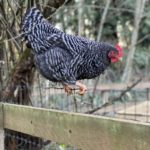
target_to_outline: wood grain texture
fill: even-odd
[[[93,150],[91,149],[98,150],[149,150],[150,144],[150,126],[147,124],[143,124],[137,123],[133,121],[126,121],[115,119],[109,119],[105,117],[93,116],[82,114],[71,113],[60,111],[43,109],[24,106],[20,106],[9,104],[4,104],[4,112],[5,116],[4,121],[4,126],[5,128],[21,132],[46,139],[49,139],[56,142],[74,146],[80,148],[84,150]]]

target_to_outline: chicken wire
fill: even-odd
[[[69,146],[52,141],[36,137],[33,137],[33,136],[21,133],[9,130],[5,130],[5,150],[79,150],[79,149]]]
[[[86,113],[90,110],[94,110],[94,109],[98,108],[107,102],[110,97],[114,97],[120,94],[122,91],[111,91],[107,92],[96,90],[93,97],[93,89],[88,90],[83,96],[78,95],[78,90],[73,90],[72,95],[67,95],[64,90],[62,84],[56,84],[47,80],[40,76],[37,76],[34,86],[32,88],[31,105],[35,107],[40,107],[49,109],[66,110],[64,111],[75,112]],[[145,122],[149,123],[150,120],[149,115],[150,102],[147,98],[147,90],[131,90],[118,101],[113,103],[109,106],[105,106],[90,114],[105,116],[115,118],[119,118],[128,119],[132,120]],[[65,145],[62,143],[57,143],[56,141],[52,141],[40,138],[9,130],[5,130],[5,150],[14,150],[11,148],[14,144],[16,150],[27,150],[25,149],[32,150],[77,150],[77,148]],[[85,80],[84,83],[89,87],[94,87],[93,80]],[[145,106],[139,113],[138,105],[144,102]],[[132,114],[128,113],[130,107],[132,107]],[[118,112],[122,111],[121,116]],[[145,112],[142,115],[141,111]],[[14,103],[13,99],[11,102]]]
[[[148,98],[148,91],[147,89],[137,90],[132,90],[132,89],[129,91],[117,101],[112,103],[111,105],[107,106],[103,105],[106,103],[111,99],[118,96],[123,91],[119,91],[111,90],[107,92],[105,91],[96,90],[93,96],[94,83],[94,80],[86,80],[82,82],[89,87],[93,87],[93,88],[88,90],[83,96],[78,95],[78,90],[73,90],[72,94],[71,95],[67,95],[64,90],[62,85],[60,84],[56,84],[52,82],[50,82],[41,77],[40,76],[38,84],[35,84],[33,89],[32,98],[32,105],[37,107],[41,107],[51,109],[55,109],[68,111],[73,112],[87,113],[105,116],[116,118],[120,117],[124,119],[128,119],[132,120],[145,122],[149,122],[150,102]],[[91,113],[90,110],[98,110]],[[103,106],[102,108],[100,107]]]

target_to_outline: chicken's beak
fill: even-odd
[[[119,61],[122,62],[123,60],[123,58],[121,57],[119,57]]]

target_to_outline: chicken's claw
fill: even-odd
[[[76,82],[76,84],[79,88],[79,93],[80,95],[84,95],[85,91],[87,91],[87,87],[83,84],[79,82]]]
[[[72,93],[72,87],[71,87],[68,85],[64,85],[64,89],[66,93],[67,92],[68,95],[71,95]]]

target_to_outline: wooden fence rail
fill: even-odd
[[[83,150],[150,150],[150,126],[145,123],[139,123],[132,121],[128,121],[115,119],[111,119],[104,117],[73,113],[61,111],[51,110],[18,105],[2,103],[0,105],[0,146],[1,150],[3,150],[2,148],[4,140],[3,139],[3,129],[8,129],[39,137],[49,140],[56,141],[56,142],[77,147]]]

